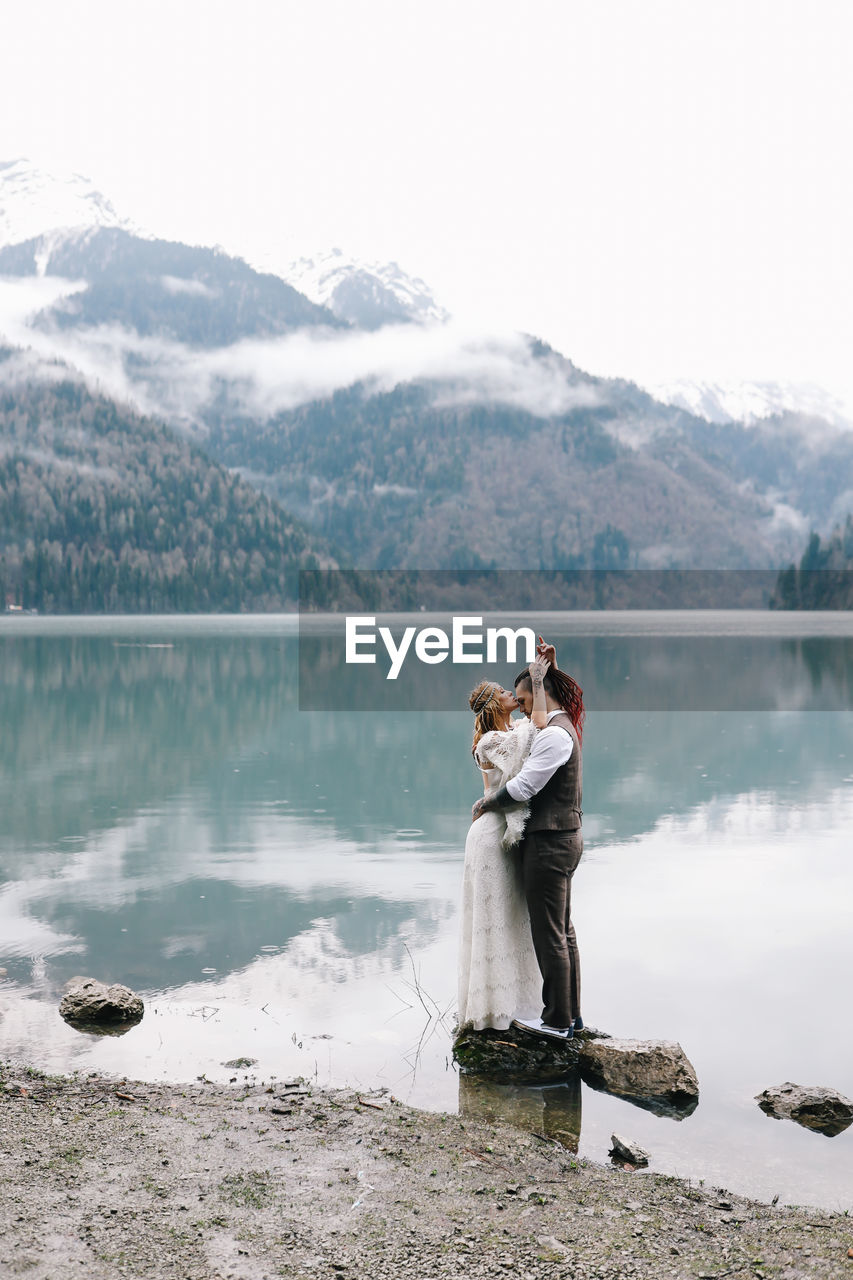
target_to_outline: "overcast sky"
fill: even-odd
[[[45,167],[86,173],[122,213],[157,233],[253,255],[273,251],[283,260],[337,246],[358,256],[397,262],[429,282],[441,303],[467,320],[540,334],[585,368],[649,381],[677,377],[811,380],[853,399],[853,217],[853,7],[848,0],[446,0],[30,0],[6,9],[0,59],[0,158],[28,157]]]

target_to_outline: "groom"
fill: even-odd
[[[572,877],[584,850],[581,826],[582,778],[581,748],[575,727],[557,696],[558,688],[545,667],[556,667],[556,651],[539,638],[538,661],[515,678],[515,693],[521,709],[529,719],[537,686],[543,686],[548,716],[546,727],[536,735],[529,755],[520,772],[505,785],[478,800],[471,811],[474,819],[486,812],[528,802],[530,812],[521,849],[523,879],[535,952],[543,980],[543,1013],[541,1019],[515,1019],[513,1025],[544,1037],[565,1041],[584,1026],[580,1012],[580,959],[570,914]]]

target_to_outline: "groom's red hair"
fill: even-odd
[[[578,741],[582,745],[583,729],[586,712],[583,700],[583,691],[577,682],[568,674],[554,667],[549,667],[544,676],[543,683],[545,691],[556,701],[569,716],[578,736]],[[514,688],[523,682],[532,690],[532,684],[529,668],[525,668],[515,679]]]

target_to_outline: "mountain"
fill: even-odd
[[[685,419],[685,437],[690,446],[716,468],[722,468],[747,483],[775,505],[781,520],[786,520],[798,529],[800,547],[811,527],[827,534],[853,510],[853,431],[834,430],[822,419],[786,412],[745,427],[742,423],[715,424],[699,419]]]
[[[715,382],[682,380],[668,382],[644,383],[644,390],[663,403],[682,408],[694,415],[716,424],[737,422],[749,426],[766,419],[799,416],[811,420],[817,419],[839,429],[849,429],[853,424],[853,415],[839,399],[818,386],[807,384],[778,383],[769,381]]]
[[[154,335],[194,346],[209,347],[226,345],[246,338],[280,334],[316,326],[341,327],[342,321],[275,276],[260,274],[241,260],[214,249],[195,247],[158,239],[144,239],[120,228],[95,227],[82,231],[53,232],[0,249],[0,277],[52,276],[86,282],[86,288],[69,296],[38,318],[41,328],[90,328],[100,325],[120,325],[144,337]]]
[[[23,274],[33,266],[36,272],[56,275],[73,270],[90,284],[119,283],[126,289],[133,272],[143,280],[166,280],[165,292],[203,298],[202,285],[221,289],[223,262],[231,263],[232,285],[251,280],[245,262],[219,249],[195,249],[154,238],[117,213],[109,200],[86,178],[78,174],[56,175],[44,172],[26,159],[0,162],[0,248],[27,244],[30,251],[5,257],[0,274]],[[275,253],[257,254],[252,263],[255,277],[274,277],[315,304],[315,311],[297,310],[292,299],[286,328],[313,323],[343,323],[367,329],[403,322],[432,323],[448,320],[448,313],[438,305],[425,282],[404,272],[396,263],[361,263],[337,250],[284,264]],[[81,318],[90,324],[94,316],[120,320],[118,299],[107,300],[90,298]],[[233,288],[225,299],[226,304],[238,303],[251,310],[252,300]],[[125,240],[96,237],[90,233],[104,229],[128,232]],[[210,260],[218,259],[220,269],[211,272]],[[259,332],[283,332],[280,324]],[[152,242],[147,251],[138,242]],[[249,330],[236,326],[241,337]]]
[[[77,174],[58,175],[46,173],[24,158],[11,161],[0,161],[0,246],[47,236],[56,230],[91,229],[99,227],[122,228],[129,231],[138,231],[130,221],[119,216],[108,199],[96,189],[89,179]]]
[[[407,383],[378,395],[362,384],[262,421],[241,414],[226,398],[208,411],[206,449],[225,466],[239,469],[323,536],[344,547],[359,566],[436,568],[711,567],[764,567],[776,564],[802,539],[800,527],[786,529],[775,507],[722,465],[689,444],[689,431],[708,427],[675,409],[661,406],[631,384],[591,378],[573,370],[571,376],[590,393],[578,409],[545,417],[506,404],[466,403],[454,387],[433,382]],[[632,427],[647,437],[639,448],[629,441]]]
[[[328,253],[311,258],[304,257],[282,268],[279,274],[307,297],[329,309],[340,319],[362,329],[374,330],[388,324],[411,323],[444,323],[450,315],[439,305],[423,280],[408,275],[395,263],[364,263],[343,254],[339,248]]]
[[[30,382],[19,352],[0,348],[0,600],[50,612],[235,611],[291,608],[297,596],[299,569],[336,565],[323,544],[276,506],[161,423],[140,416],[89,390],[59,366],[52,377]]]
[[[425,285],[391,265],[363,264],[338,252],[294,264],[290,283],[223,252],[144,236],[118,224],[106,201],[83,183],[62,204],[53,185],[13,165],[0,172],[0,202],[8,227],[39,232],[0,249],[0,301],[15,294],[15,345],[33,344],[37,362],[59,357],[85,369],[92,387],[109,386],[179,432],[188,430],[209,459],[234,474],[310,528],[322,544],[346,548],[347,559],[363,567],[778,567],[800,554],[811,527],[824,537],[853,510],[853,434],[829,399],[757,383],[744,390],[693,383],[692,392],[664,389],[665,402],[625,380],[590,377],[537,339],[456,333]],[[83,283],[37,315],[22,321],[22,302],[42,289],[39,277]],[[12,191],[20,207],[11,222],[5,192]],[[65,230],[56,221],[60,213],[76,223]],[[35,211],[42,190],[50,208]],[[736,409],[750,420],[730,420]]]

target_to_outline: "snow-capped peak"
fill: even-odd
[[[406,322],[427,323],[444,323],[450,315],[439,305],[424,280],[408,275],[397,263],[362,262],[335,248],[328,252],[310,257],[303,257],[286,265],[273,265],[269,256],[265,260],[253,259],[252,264],[258,269],[275,272],[310,300],[325,306],[340,318],[360,328],[375,329],[385,324]]]
[[[741,422],[749,425],[782,413],[794,413],[820,418],[838,428],[849,429],[853,420],[851,409],[841,400],[824,389],[812,384],[782,383],[766,381],[752,381],[721,383],[681,379],[665,383],[645,383],[643,388],[661,402],[684,409],[713,423]]]
[[[0,161],[0,246],[16,244],[61,230],[87,230],[97,227],[118,227],[130,231],[139,231],[127,220],[119,216],[108,199],[101,194],[88,179],[78,174],[56,175],[43,171],[24,158],[12,161]]]

